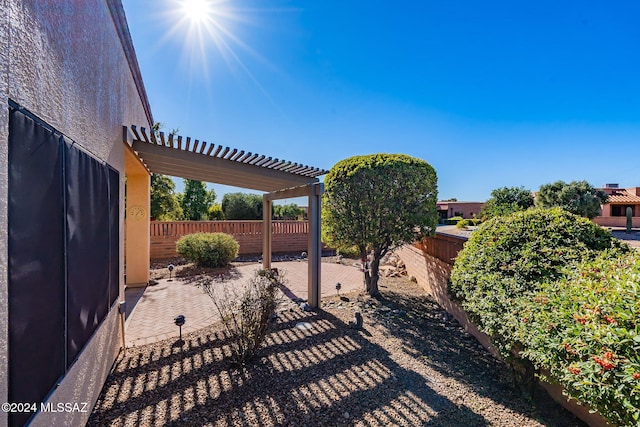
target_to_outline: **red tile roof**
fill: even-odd
[[[640,197],[625,190],[619,190],[609,195],[608,199],[608,203],[613,203],[636,204],[640,204]]]

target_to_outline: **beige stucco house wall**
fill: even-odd
[[[437,204],[437,210],[441,219],[445,219],[457,216],[461,216],[466,219],[470,219],[476,216],[478,216],[484,204],[483,202],[466,202],[462,201],[458,202],[451,202],[439,201]]]
[[[8,101],[13,100],[80,144],[95,157],[106,162],[120,172],[120,300],[123,299],[124,248],[123,241],[125,156],[123,142],[123,126],[135,123],[151,125],[153,120],[139,72],[120,0],[63,1],[45,0],[0,0],[0,63],[2,70],[0,80],[0,222],[0,364],[0,402],[6,402],[8,390],[8,341],[7,260],[8,144]],[[50,396],[49,402],[88,402],[90,411],[120,348],[120,315],[113,309],[88,343],[78,359]],[[83,425],[90,413],[39,413],[31,425]],[[0,411],[0,425],[7,425],[7,414]]]

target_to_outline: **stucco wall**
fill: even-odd
[[[615,217],[611,216],[598,216],[593,219],[594,222],[604,227],[619,227],[626,228],[626,216]],[[632,228],[640,228],[640,217],[632,217]]]
[[[132,124],[149,124],[139,89],[134,79],[109,8],[120,3],[116,0],[69,1],[45,0],[0,0],[0,60],[2,76],[0,80],[1,100],[4,105],[0,110],[0,223],[3,231],[0,248],[0,401],[7,402],[7,240],[7,179],[8,99],[12,100],[29,110],[76,142],[98,159],[105,161],[120,172],[121,179],[120,192],[121,207],[120,212],[120,291],[123,296],[124,250],[124,152],[122,142],[122,126]],[[89,401],[92,406],[113,361],[120,341],[117,312],[113,311],[97,331],[78,360],[52,395],[49,401],[64,402]],[[47,414],[39,414],[35,424],[47,425],[83,424],[89,413],[67,420],[57,419],[54,424]],[[6,425],[6,414],[0,412],[0,425]]]
[[[438,202],[437,207],[438,211],[447,211],[447,217],[455,216],[456,212],[462,213],[462,217],[468,219],[478,216],[481,210],[485,203],[479,202]]]
[[[8,122],[9,116],[6,102],[8,97],[8,80],[7,76],[9,61],[9,28],[7,0],[0,0],[0,76],[0,101],[4,101],[4,107],[0,109],[0,231],[0,287],[0,403],[7,402],[8,398],[8,362],[7,358],[8,336],[7,321],[8,295],[7,291],[8,273],[7,269],[8,263],[6,232],[8,226],[7,215],[8,189]],[[0,412],[0,425],[7,425],[7,414]]]

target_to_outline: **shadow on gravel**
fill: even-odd
[[[454,378],[470,387],[473,391],[517,412],[530,416],[546,425],[561,426],[587,426],[582,421],[569,414],[563,407],[553,400],[541,386],[537,385],[532,395],[516,383],[512,369],[505,363],[495,358],[471,335],[466,332],[453,316],[448,313],[435,302],[423,296],[405,295],[399,292],[387,292],[381,302],[391,310],[399,310],[403,315],[389,318],[393,336],[401,339],[406,352],[417,357],[421,357],[427,365],[446,376]],[[534,401],[536,410],[532,412]]]
[[[258,360],[246,367],[235,367],[225,356],[229,355],[228,337],[211,327],[186,336],[184,348],[172,347],[173,340],[143,347],[118,361],[113,373],[109,376],[87,425],[92,426],[121,425],[242,425],[259,426],[282,425],[359,425],[488,426],[490,422],[466,405],[464,398],[454,401],[436,392],[436,380],[424,373],[424,369],[406,369],[397,362],[387,350],[369,340],[363,331],[353,330],[338,318],[327,312],[308,313],[295,310],[280,313],[278,321],[272,325]],[[401,340],[405,352],[428,355],[427,363],[447,376],[453,376],[469,384],[479,393],[515,411],[546,424],[546,413],[538,413],[533,405],[513,396],[514,392],[499,378],[503,369],[495,360],[479,351],[466,350],[467,342],[443,337],[428,330],[440,327],[426,320],[413,326],[399,318],[398,329],[392,334]],[[399,296],[396,305],[410,310],[423,311],[418,301],[405,301]],[[439,311],[425,306],[425,319],[438,315]],[[311,322],[312,329],[300,329],[295,326],[300,322]]]

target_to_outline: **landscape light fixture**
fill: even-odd
[[[172,272],[174,269],[175,268],[173,264],[169,264],[167,268],[168,268],[170,275],[170,276],[168,280],[168,281],[172,281]]]
[[[338,296],[340,291],[340,290],[342,286],[341,283],[337,282],[339,283],[336,283],[335,288],[336,289]]]
[[[174,323],[180,328],[179,337],[179,341],[182,342],[181,333],[181,327],[185,324],[186,320],[185,316],[183,315],[179,315],[174,318]]]

